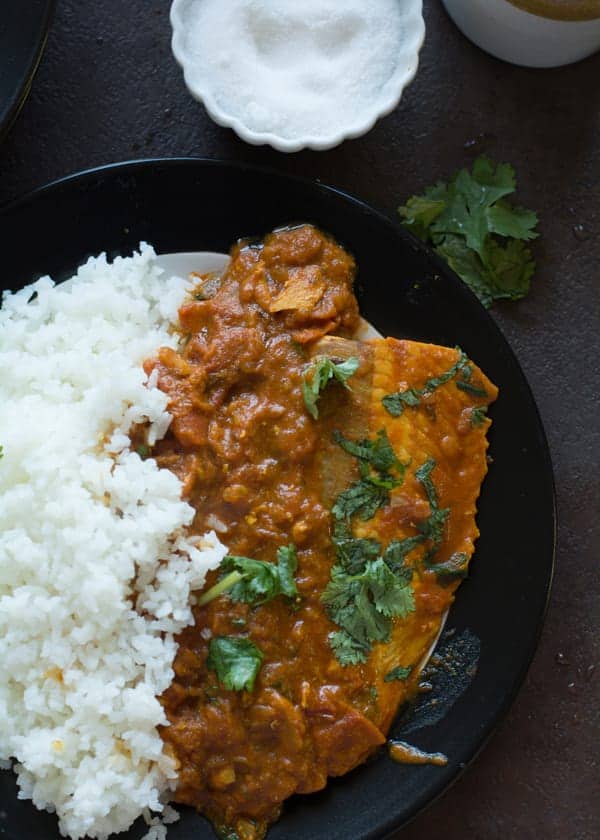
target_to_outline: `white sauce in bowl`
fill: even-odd
[[[403,82],[416,68],[418,50],[422,39],[422,29],[415,25],[415,0],[176,0],[177,12],[182,25],[180,39],[188,86],[201,92],[223,113],[235,119],[252,132],[269,133],[287,139],[328,137],[349,127],[358,126],[394,106]]]

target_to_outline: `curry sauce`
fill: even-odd
[[[186,498],[196,511],[193,529],[198,535],[214,528],[232,556],[276,563],[281,546],[292,546],[297,560],[295,598],[281,596],[256,604],[233,599],[226,591],[194,610],[195,624],[179,635],[174,680],[162,700],[170,724],[160,733],[179,770],[176,800],[193,806],[209,817],[223,837],[259,840],[291,794],[312,792],[361,763],[382,743],[400,704],[417,692],[420,667],[435,640],[474,548],[476,499],[487,468],[485,407],[496,397],[496,388],[459,350],[396,340],[354,341],[360,318],[353,290],[355,262],[339,245],[310,225],[276,231],[260,243],[239,242],[222,277],[198,277],[195,292],[180,310],[181,352],[163,348],[145,369],[157,371],[159,387],[169,395],[173,419],[169,433],[152,451],[159,465],[173,470],[183,482]],[[401,570],[408,605],[402,618],[385,618],[382,642],[349,637],[326,595],[339,566],[339,544],[333,537],[340,527],[363,545],[404,546]],[[262,664],[251,690],[229,690],[219,679],[208,657],[211,639],[247,639],[261,652]],[[317,417],[307,411],[306,386],[314,360],[353,361],[353,374],[346,384],[332,380],[319,396]],[[362,480],[380,484],[377,508],[371,516],[351,515],[341,524],[335,500]],[[395,481],[384,471],[365,479],[365,466],[352,442],[384,439],[394,451]],[[331,642],[340,631],[351,648],[346,660]],[[205,587],[209,591],[222,577],[213,571]]]

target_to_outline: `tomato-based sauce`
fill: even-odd
[[[477,533],[474,518],[476,500],[485,471],[485,434],[489,421],[476,425],[468,420],[481,399],[446,384],[395,419],[382,408],[381,396],[440,374],[455,362],[456,351],[394,340],[359,343],[352,340],[360,321],[353,289],[355,262],[339,245],[309,225],[270,233],[263,243],[236,245],[223,278],[199,277],[195,293],[180,309],[181,352],[163,348],[145,369],[157,369],[159,385],[169,396],[173,419],[169,434],[152,451],[159,465],[175,472],[183,481],[186,500],[195,508],[194,533],[215,530],[232,555],[274,562],[281,546],[295,546],[297,598],[276,597],[259,606],[235,601],[225,593],[194,610],[195,624],[180,635],[173,683],[162,699],[170,725],[161,731],[167,750],[178,762],[177,801],[192,805],[240,840],[260,839],[288,796],[320,790],[329,777],[347,773],[382,744],[399,704],[417,691],[419,666],[436,637],[459,580],[443,581],[414,555],[414,609],[406,619],[396,621],[388,644],[376,644],[364,663],[342,665],[331,648],[330,635],[339,629],[321,599],[334,563],[332,504],[358,475],[357,461],[332,440],[336,429],[352,440],[373,436],[384,427],[407,470],[404,482],[369,521],[356,522],[356,532],[383,542],[416,535],[432,509],[413,471],[428,457],[436,458],[436,485],[441,505],[450,510],[436,563],[471,554]],[[249,638],[264,656],[253,690],[227,690],[207,662],[210,640],[219,637]],[[312,359],[323,356],[358,359],[358,369],[346,388],[334,381],[321,394],[317,420],[307,410],[303,388]],[[473,366],[476,384],[485,388],[485,405],[496,397],[495,387]],[[400,664],[408,669],[401,680],[389,675]],[[205,590],[219,581],[219,573],[210,574]]]

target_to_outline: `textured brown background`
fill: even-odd
[[[573,67],[549,71],[524,70],[493,60],[465,40],[449,21],[437,0],[426,0],[427,39],[418,76],[397,110],[365,137],[326,153],[306,152],[291,156],[243,144],[232,132],[215,126],[188,94],[169,48],[168,0],[59,0],[48,46],[31,95],[18,122],[0,150],[0,202],[72,171],[125,159],[150,156],[193,155],[256,162],[315,178],[347,190],[392,215],[399,201],[472,160],[481,151],[514,164],[520,177],[520,201],[540,211],[543,238],[535,247],[539,268],[531,295],[521,303],[496,309],[494,314],[517,353],[532,386],[546,426],[555,466],[560,520],[557,573],[550,610],[538,652],[526,682],[508,718],[477,761],[449,793],[400,833],[399,840],[540,840],[596,840],[600,835],[600,666],[599,660],[600,446],[600,54]]]

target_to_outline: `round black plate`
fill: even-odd
[[[355,255],[359,266],[358,291],[363,313],[385,334],[462,347],[500,388],[500,397],[492,409],[491,454],[494,460],[482,492],[478,521],[481,533],[469,580],[460,589],[447,626],[477,636],[481,645],[479,665],[474,679],[440,722],[411,731],[410,739],[423,749],[443,752],[450,758],[446,768],[398,766],[382,751],[373,760],[311,797],[297,797],[286,804],[281,820],[271,829],[269,840],[368,840],[386,837],[442,792],[478,752],[515,697],[536,647],[552,578],[555,537],[555,513],[552,469],[543,429],[529,388],[512,351],[492,319],[464,285],[437,256],[389,220],[357,200],[324,186],[241,165],[187,159],[135,162],[84,173],[49,186],[0,210],[3,245],[2,284],[12,290],[46,273],[63,280],[87,257],[106,250],[110,256],[130,254],[142,239],[152,243],[158,252],[209,250],[225,252],[238,237],[260,235],[287,222],[310,221],[330,232]],[[16,799],[15,784],[9,772],[0,774],[0,809],[6,811],[5,840],[49,840],[58,836],[55,819]],[[184,810],[181,822],[169,830],[169,840],[208,840],[214,836],[207,822],[192,812]]]
[[[45,44],[55,0],[2,0],[2,9],[0,15],[0,140],[9,129],[17,115],[27,96]]]

